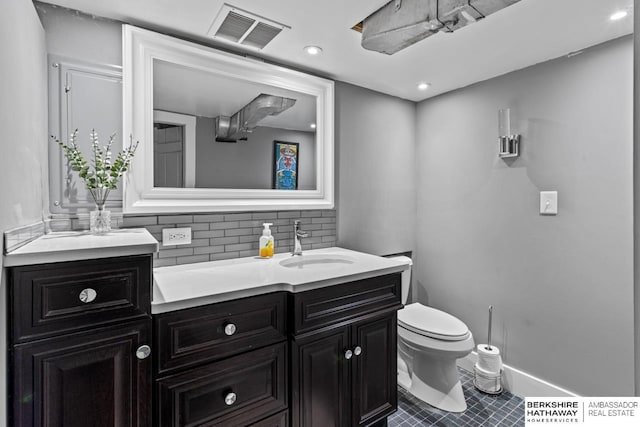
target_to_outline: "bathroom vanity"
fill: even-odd
[[[385,419],[397,408],[396,357],[396,312],[400,307],[400,274],[391,274],[297,294],[292,299],[294,312],[292,330],[292,425],[309,426],[313,425],[362,426]]]
[[[96,236],[86,233],[51,233],[14,251],[3,260],[9,272],[8,320],[9,426],[87,426],[90,420],[99,420],[93,425],[150,426],[151,377],[152,367],[150,355],[152,332],[150,307],[152,263],[152,253],[157,250],[157,241],[145,230],[124,230],[104,236]]]
[[[151,254],[158,246],[149,234],[137,236],[152,239],[135,247],[91,248],[48,255],[47,259],[23,252],[4,257],[9,269],[9,368],[11,380],[10,399],[13,426],[86,426],[86,420],[99,418],[106,425],[159,426],[347,426],[386,425],[386,417],[396,409],[396,312],[400,307],[400,272],[407,267],[395,261],[337,248],[308,251],[300,258],[281,253],[272,259],[245,258],[154,269],[152,281]],[[40,244],[56,237],[48,234]]]
[[[295,426],[350,426],[385,425],[387,417],[397,406],[396,369],[396,312],[400,307],[400,272],[406,268],[395,261],[338,248],[308,251],[299,258],[284,253],[271,259],[245,258],[154,269],[154,327],[157,362],[155,366],[157,425],[226,425]]]

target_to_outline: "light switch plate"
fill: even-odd
[[[186,227],[184,228],[166,228],[162,230],[163,237],[162,242],[163,246],[167,246],[189,244],[191,243],[191,227]]]
[[[557,191],[540,191],[540,214],[545,215],[557,215],[558,211]]]

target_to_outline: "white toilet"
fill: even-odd
[[[473,337],[467,326],[457,318],[445,312],[413,302],[398,311],[398,383],[416,397],[437,408],[451,412],[462,412],[467,408],[456,364],[456,359],[464,357],[474,349]],[[402,303],[406,304],[410,286],[411,268],[402,272]],[[412,265],[411,259],[406,257],[397,257],[396,261]]]

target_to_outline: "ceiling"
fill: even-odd
[[[241,79],[237,79],[161,61],[156,60],[154,64],[154,93],[153,97],[154,109],[185,114],[202,117],[214,118],[220,115],[231,116],[241,109],[262,93],[270,95],[280,96],[297,100],[295,104],[290,108],[276,115],[263,118],[260,122],[261,126],[309,132],[314,132],[310,125],[315,122],[316,114],[316,100],[315,96],[305,94],[263,84],[254,83]]]
[[[210,26],[225,2],[221,0],[114,0],[105,1],[85,0],[43,0],[49,3],[205,42],[210,45],[233,49],[270,61],[410,100],[417,101],[583,49],[633,32],[632,14],[619,21],[609,21],[609,16],[617,10],[626,8],[631,11],[634,0],[523,0],[484,19],[450,34],[438,33],[391,56],[363,49],[360,45],[361,34],[350,29],[389,0],[227,0],[229,4],[291,27],[280,34],[262,50],[232,46],[206,36]],[[323,54],[311,57],[302,50],[307,45],[322,46]],[[418,82],[428,82],[432,86],[424,92],[417,89]]]

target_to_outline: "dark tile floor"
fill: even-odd
[[[464,413],[450,413],[439,410],[417,399],[402,388],[398,386],[398,411],[388,418],[388,427],[395,427],[431,426],[444,427],[473,427],[477,426],[506,427],[525,426],[523,399],[506,392],[496,396],[481,393],[473,386],[473,374],[464,370],[460,370],[461,380],[468,408]]]

